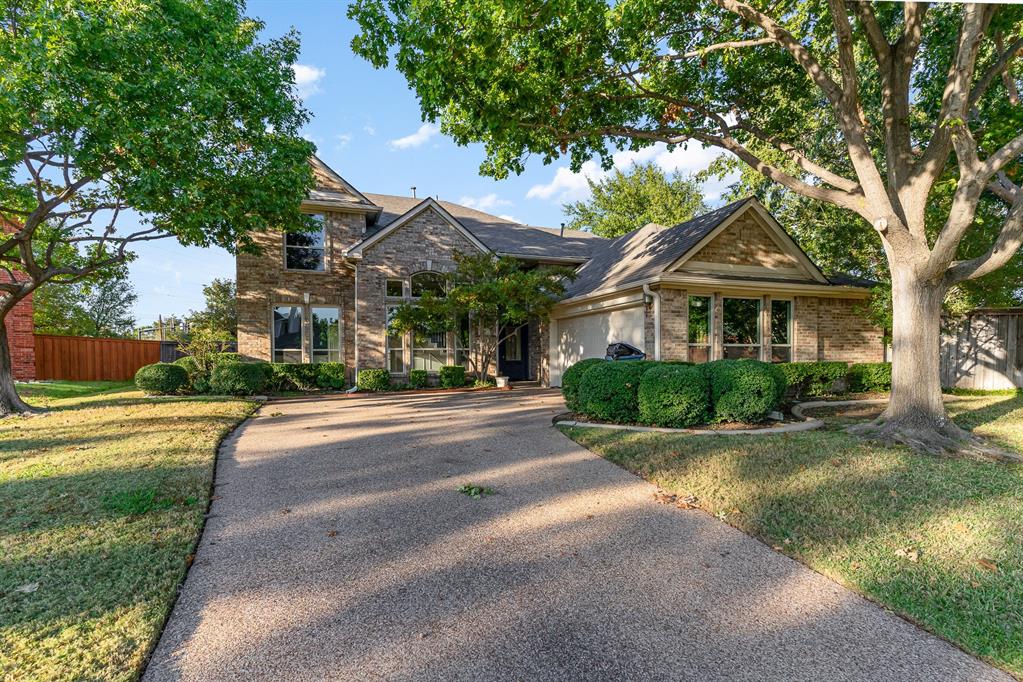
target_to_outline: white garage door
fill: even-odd
[[[565,369],[581,359],[605,356],[607,346],[613,342],[624,342],[641,349],[644,347],[644,314],[642,305],[631,308],[622,309],[559,320],[557,329],[558,343],[551,361],[551,386],[560,386],[562,373]]]

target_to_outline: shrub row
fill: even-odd
[[[410,370],[408,384],[404,386],[392,385],[390,372],[386,369],[378,368],[367,368],[359,371],[357,379],[358,390],[366,392],[378,392],[404,388],[421,389],[428,385],[428,372],[424,370]],[[460,388],[466,385],[465,367],[458,365],[442,366],[438,373],[439,385],[443,388]]]
[[[767,363],[751,360],[721,360],[695,366],[688,363],[637,361],[613,362],[599,360],[580,363],[568,369],[562,382],[566,403],[576,411],[598,420],[619,423],[642,423],[660,426],[685,427],[712,421],[760,422],[781,403],[786,387],[785,375],[777,368]]]
[[[883,392],[891,390],[891,364],[883,362],[875,363],[856,363],[849,365],[843,362],[791,362],[776,364],[778,368],[785,373],[789,383],[789,393],[795,398],[837,395],[850,391],[855,392]]]
[[[135,377],[136,386],[148,394],[203,393],[238,395],[250,395],[267,391],[309,390],[317,387],[339,389],[345,387],[345,364],[336,362],[299,364],[292,363],[242,362],[235,353],[223,353],[213,364],[212,370],[208,376],[202,372],[193,357],[183,357],[172,363],[158,363],[140,368]]]

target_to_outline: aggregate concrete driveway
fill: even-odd
[[[518,389],[514,392],[312,399],[270,404],[225,444],[217,470],[217,496],[197,556],[167,628],[145,675],[146,680],[496,679],[875,680],[994,680],[1008,677],[705,514],[654,503],[650,485],[574,444],[550,425],[550,417],[564,408],[556,392]],[[454,490],[466,481],[495,487],[498,495],[474,501]]]

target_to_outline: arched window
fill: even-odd
[[[411,275],[411,297],[417,298],[428,292],[434,296],[441,297],[445,296],[445,278],[442,273],[429,271],[425,271]]]

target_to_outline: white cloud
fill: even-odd
[[[624,171],[634,164],[653,162],[666,173],[677,171],[688,174],[703,170],[718,156],[724,152],[712,147],[707,147],[693,143],[684,148],[680,146],[669,152],[666,145],[659,143],[636,151],[626,150],[613,154],[614,167]],[[525,198],[546,200],[561,203],[583,200],[590,196],[587,178],[597,182],[608,175],[594,160],[586,161],[578,173],[574,173],[566,166],[558,167],[550,183],[535,185],[528,190]],[[714,201],[708,192],[708,201]]]
[[[522,221],[513,216],[509,214],[500,214],[498,217],[511,222],[518,223],[522,224]]]
[[[423,123],[415,133],[396,139],[389,141],[389,146],[393,149],[402,149],[418,147],[424,144],[431,138],[439,133],[439,127],[431,123]]]
[[[485,212],[491,212],[501,207],[511,206],[512,202],[501,198],[495,193],[490,193],[480,197],[463,196],[459,199],[458,203],[464,206]]]
[[[337,150],[342,150],[346,148],[351,141],[353,136],[349,133],[344,133],[336,135],[337,145]]]
[[[319,85],[319,83],[325,75],[325,70],[319,68],[311,65],[301,64],[296,63],[292,67],[295,78],[295,90],[296,94],[300,99],[304,99],[321,91]]]
[[[369,124],[363,126],[363,130],[369,135],[371,136],[375,136],[376,132],[376,131],[375,127]]]

